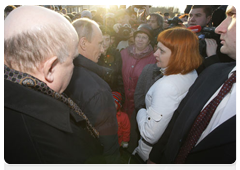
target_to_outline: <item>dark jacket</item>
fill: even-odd
[[[106,56],[105,56],[102,54],[99,59],[98,64],[98,65],[103,66],[103,67],[106,71],[104,78],[103,76],[102,78],[107,82],[110,87],[112,91],[116,91],[120,93],[121,93],[122,99],[122,103],[124,103],[124,99],[125,99],[123,82],[122,75],[122,60],[120,52],[115,49],[111,47],[107,49]],[[107,67],[108,69],[108,70],[106,69]]]
[[[155,63],[153,64],[149,64],[144,67],[140,76],[139,77],[136,87],[134,95],[134,101],[136,113],[142,108],[146,108],[145,103],[145,97],[148,91],[153,84],[163,76],[161,72],[160,73],[160,68]]]
[[[63,103],[53,98],[42,93],[9,81],[5,79],[4,84],[4,157],[6,162],[12,164],[38,164],[42,163],[53,164],[65,164],[98,163],[102,163],[103,159],[101,158],[103,150],[99,140],[93,138],[88,132],[83,129],[85,123],[80,116]]]
[[[107,163],[116,163],[118,160],[120,155],[119,152],[118,138],[117,134],[118,128],[116,113],[115,103],[109,86],[98,74],[105,73],[99,65],[95,63],[81,55],[79,55],[74,61],[75,66],[72,78],[68,87],[65,92],[69,97],[75,101],[85,114],[93,125],[99,132],[100,137],[99,138],[101,142],[104,147],[104,154],[106,157]]]
[[[156,163],[161,163],[165,164],[169,163],[173,163],[178,153],[181,146],[184,142],[193,122],[200,112],[206,103],[221,85],[228,79],[228,75],[233,68],[237,63],[221,63],[215,64],[203,71],[189,90],[189,91],[185,98],[184,98],[175,112],[167,128],[160,139],[153,147],[150,154],[149,159]],[[234,163],[236,159],[236,116],[234,116],[217,127],[209,134],[198,144],[193,148],[186,159],[186,163],[193,164],[225,164]]]
[[[157,28],[152,31],[153,37],[151,40],[151,42],[150,42],[153,48],[156,46],[157,46],[158,40],[157,42],[158,35],[164,30],[160,28],[160,27],[158,28]]]

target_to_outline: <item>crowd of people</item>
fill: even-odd
[[[160,163],[164,164],[183,163],[234,163],[236,158],[236,10],[234,6],[187,5],[183,15],[177,15],[170,18],[169,13],[149,12],[150,5],[134,5],[124,8],[107,11],[100,8],[96,12],[85,9],[79,13],[68,13],[65,8],[59,9],[51,5],[39,6],[16,6],[10,5],[5,8],[4,15],[4,144],[4,156],[7,163],[19,164],[28,163],[35,163],[114,164],[129,164]]]

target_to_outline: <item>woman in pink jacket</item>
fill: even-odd
[[[134,33],[134,39],[135,43],[121,51],[122,61],[122,73],[124,86],[125,94],[125,102],[123,105],[123,111],[127,113],[130,119],[132,117],[131,116],[134,111],[134,94],[137,82],[140,75],[143,69],[147,64],[156,63],[156,58],[153,56],[154,52],[152,47],[150,43],[152,36],[152,28],[147,24],[141,24]]]

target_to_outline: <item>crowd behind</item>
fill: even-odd
[[[54,94],[54,98],[62,101],[79,115],[71,115],[70,121],[71,127],[58,126],[58,122],[67,123],[59,117],[56,123],[50,123],[54,118],[31,117],[31,113],[34,109],[29,113],[30,117],[23,121],[29,132],[25,134],[28,139],[30,135],[31,140],[20,142],[32,145],[25,151],[25,156],[21,156],[22,149],[6,145],[12,138],[7,136],[8,128],[8,121],[12,120],[15,114],[5,119],[5,160],[10,163],[121,163],[198,163],[195,157],[187,157],[196,144],[194,144],[183,158],[180,147],[175,151],[180,150],[180,154],[176,153],[174,159],[170,159],[168,156],[171,143],[171,137],[167,143],[164,136],[169,134],[176,116],[184,109],[185,96],[193,95],[188,90],[194,88],[200,74],[206,77],[205,69],[217,63],[228,63],[232,67],[236,60],[227,53],[221,51],[222,43],[217,28],[226,18],[227,5],[187,5],[183,15],[179,14],[172,16],[168,13],[161,13],[161,11],[149,13],[150,5],[136,5],[120,7],[116,6],[108,10],[101,8],[92,11],[85,9],[79,13],[73,12],[68,14],[66,9],[60,6],[46,5],[40,8],[48,8],[47,14],[57,13],[64,17],[69,24],[74,27],[79,38],[76,45],[78,53],[73,56],[74,69],[70,80],[63,77],[72,72],[68,70],[62,70],[61,75],[65,82],[65,87],[54,88],[49,85],[41,85],[41,81],[35,80],[40,88],[41,93]],[[11,81],[24,83],[24,73],[32,73],[28,69],[24,72],[24,61],[18,60],[23,66],[12,67],[16,63],[10,64],[12,59],[6,60],[5,73],[5,79],[9,79],[11,73],[15,74],[15,70],[19,71],[15,77],[21,77],[18,82],[11,77]],[[10,5],[5,8],[4,19],[9,23],[11,12],[24,7]],[[48,124],[43,126],[46,131],[39,132],[35,125],[39,123],[29,123],[35,118]],[[5,58],[13,57],[15,53],[9,50],[13,43],[5,43]],[[221,163],[232,163],[236,156],[230,151],[231,155],[227,158],[221,156]],[[70,28],[66,30],[61,39],[71,39],[74,34]],[[61,111],[55,107],[47,109],[49,113],[56,109],[60,112],[70,112],[65,108],[60,106]],[[44,140],[56,135],[62,140],[56,144],[54,140]],[[49,136],[45,136],[47,130],[47,125],[57,128],[57,130],[49,130]],[[34,8],[26,11],[26,15],[31,14],[31,10],[39,10],[40,15],[45,10]],[[5,114],[14,110],[11,106],[6,104]],[[53,82],[53,78],[48,74],[46,81]],[[16,98],[13,102],[10,95],[9,99],[12,103],[19,102]],[[37,103],[44,102],[45,98],[36,100]],[[14,152],[18,152],[16,159],[12,156]],[[30,86],[32,81],[28,80],[26,86]],[[38,78],[35,74],[29,74],[28,78],[32,76]],[[74,45],[68,40],[67,46]],[[61,136],[59,131],[63,131],[65,135]],[[78,133],[81,139],[73,135]],[[19,43],[24,43],[24,36]],[[51,34],[46,32],[46,36],[52,36]],[[63,19],[55,22],[60,24]],[[53,106],[59,106],[53,101]],[[23,107],[19,112],[25,112]],[[204,137],[196,140],[200,142]],[[215,149],[211,152],[218,153]],[[46,47],[52,45],[46,43]],[[46,109],[40,109],[43,113]],[[15,122],[21,122],[17,118]],[[26,61],[31,60],[28,56]],[[232,131],[233,136],[237,134]],[[203,159],[205,164],[207,159]],[[83,119],[86,123],[82,124]],[[55,143],[56,147],[52,147]],[[199,111],[203,108],[204,104]]]

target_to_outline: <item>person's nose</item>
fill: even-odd
[[[189,22],[195,22],[195,18],[196,17],[193,16],[189,17]]]
[[[154,57],[158,57],[160,53],[159,52],[160,50],[158,48],[154,54]]]
[[[227,19],[223,20],[221,24],[215,29],[215,33],[217,34],[221,34],[226,32],[227,30],[227,20],[225,20]]]

